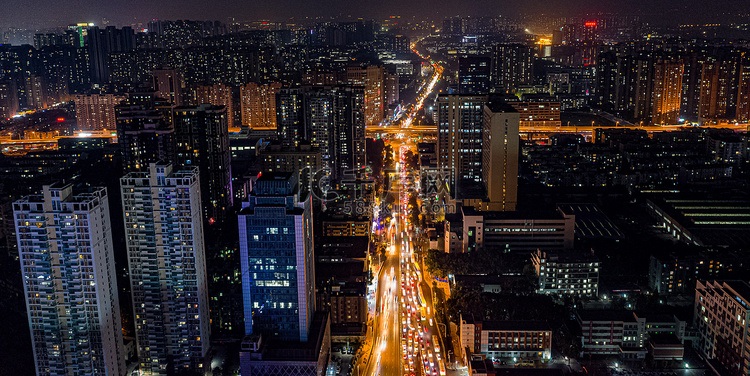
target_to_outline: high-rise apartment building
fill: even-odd
[[[703,64],[701,79],[699,110],[699,115],[701,119],[709,119],[722,118],[727,115],[727,109],[729,102],[733,69],[733,65],[730,61],[719,58],[711,57]]]
[[[746,56],[740,66],[740,69],[738,81],[738,86],[736,119],[740,121],[750,121],[750,56]],[[2,100],[0,96],[0,101]]]
[[[529,47],[518,44],[498,44],[493,48],[491,65],[492,84],[499,92],[508,93],[513,93],[517,90],[519,86],[527,85],[531,85],[533,81],[533,71],[534,51]]]
[[[232,91],[232,87],[224,84],[215,84],[213,85],[199,85],[195,87],[192,102],[193,105],[210,104],[216,106],[225,106],[227,110],[227,123],[229,132],[240,132],[239,126],[235,124],[235,106]]]
[[[292,173],[265,173],[258,178],[248,202],[244,202],[238,218],[242,283],[245,315],[245,334],[259,333],[287,341],[307,341],[315,305],[312,204],[310,196],[300,198],[297,183]]]
[[[115,106],[125,99],[124,96],[109,94],[91,94],[87,95],[75,95],[74,99],[76,112],[76,117],[79,130],[100,130],[105,129],[116,130],[116,123]]]
[[[44,77],[33,75],[29,75],[24,78],[23,83],[23,91],[25,95],[25,108],[28,110],[38,110],[46,108],[49,106],[47,92]]]
[[[376,125],[380,124],[383,119],[384,114],[386,97],[385,86],[385,72],[383,66],[369,65],[367,66],[351,66],[347,67],[347,76],[348,84],[352,85],[363,86],[365,91],[365,102],[364,111],[366,124]]]
[[[132,172],[121,178],[121,189],[128,260],[137,348],[141,372],[153,375],[179,374],[184,371],[200,372],[208,366],[206,359],[210,343],[210,330],[203,225],[199,184],[199,174],[196,168],[174,172],[171,165],[150,163],[146,172]]]
[[[651,123],[660,125],[665,124],[676,124],[680,114],[682,89],[682,82],[684,71],[684,64],[682,60],[658,60],[655,65],[654,81],[653,86]]]
[[[499,101],[491,101],[484,106],[482,139],[482,181],[486,189],[487,201],[482,204],[482,210],[503,211],[514,211],[517,203],[518,172],[519,156],[519,138],[520,114],[509,104]]]
[[[123,167],[124,171],[134,171],[145,169],[149,163],[160,161],[171,163],[176,161],[174,130],[171,124],[171,104],[160,98],[156,97],[153,92],[138,92],[129,94],[127,98],[115,107],[116,126]]]
[[[13,80],[8,80],[6,81],[0,81],[0,118],[9,118],[15,115],[19,110],[18,93],[15,81]]]
[[[303,108],[304,88],[281,88],[277,96],[276,103],[277,128],[282,145],[291,146],[296,146],[307,139],[305,134],[304,121],[304,112]]]
[[[183,105],[183,81],[180,72],[173,68],[167,68],[155,69],[153,72],[153,88],[158,97],[164,98],[175,106],[179,106]]]
[[[484,107],[487,100],[487,95],[458,95],[452,94],[439,96],[437,105],[438,151],[438,170],[445,175],[443,179],[448,183],[452,195],[455,196],[455,188],[457,183],[465,179],[481,182],[482,173],[482,150]]]
[[[364,91],[361,87],[353,86],[318,86],[306,88],[303,98],[304,128],[305,138],[314,147],[320,149],[323,167],[330,169],[331,179],[340,180],[344,174],[350,174],[363,168],[366,164],[365,143],[365,121],[364,117],[365,97]]]
[[[276,96],[280,91],[281,83],[272,83],[264,85],[260,85],[251,81],[240,89],[242,125],[255,129],[277,129],[276,100]]]
[[[124,375],[126,371],[117,285],[110,217],[106,188],[95,188],[87,193],[73,194],[72,186],[55,184],[43,187],[41,194],[26,197],[12,204],[26,305],[37,375]]]
[[[225,107],[205,104],[196,107],[182,106],[174,108],[173,121],[175,132],[175,138],[177,159],[179,166],[199,166],[202,200],[205,216],[210,222],[223,220],[227,211],[231,206],[232,202],[230,152],[227,123],[227,112]]]
[[[737,376],[750,374],[750,364],[748,360],[750,356],[750,338],[747,334],[750,329],[750,285],[744,281],[720,281],[712,280],[702,281],[698,280],[696,284],[694,311],[694,324],[699,331],[700,335],[696,348],[701,355],[707,359],[716,359],[725,370],[719,370],[715,373]]]

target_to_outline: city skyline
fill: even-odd
[[[618,5],[610,1],[406,2],[230,3],[221,0],[209,5],[173,2],[116,4],[54,3],[56,29],[40,30],[22,18],[23,29],[0,29],[0,292],[0,376],[110,375],[115,376],[516,376],[634,375],[747,376],[749,367],[750,277],[750,12],[735,5],[640,1]],[[57,20],[102,11],[122,15],[91,24]],[[150,18],[138,25],[121,25],[142,12]],[[273,20],[281,13],[304,15],[288,22]]]
[[[239,22],[266,20],[277,22],[302,23],[321,18],[337,19],[354,18],[384,19],[394,15],[408,17],[415,16],[437,20],[451,16],[483,16],[488,14],[515,17],[521,15],[541,14],[568,17],[591,15],[598,13],[629,14],[652,17],[652,22],[670,22],[717,21],[720,14],[731,16],[746,13],[747,9],[738,2],[724,0],[708,3],[697,0],[667,0],[656,3],[645,0],[623,2],[608,0],[563,1],[519,0],[507,1],[500,4],[490,0],[476,0],[467,2],[449,1],[438,3],[426,0],[412,0],[408,2],[389,0],[379,3],[377,8],[363,0],[354,1],[328,0],[319,1],[314,8],[305,7],[310,3],[299,0],[276,1],[272,4],[247,1],[241,2],[222,0],[212,2],[210,7],[197,0],[181,1],[178,8],[169,2],[140,1],[124,3],[106,1],[89,3],[75,0],[56,1],[42,0],[6,0],[6,7],[0,17],[0,28],[32,26],[38,29],[61,27],[82,22],[95,24],[99,26],[125,26],[142,24],[144,28],[149,21],[156,19],[220,20],[224,22],[234,21]]]

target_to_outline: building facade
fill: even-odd
[[[261,85],[251,82],[240,88],[241,118],[242,125],[255,129],[277,129],[276,98],[280,91],[281,83],[273,83],[265,85]]]
[[[310,196],[299,198],[296,181],[291,173],[266,173],[259,177],[247,202],[243,202],[243,208],[239,215],[240,252],[244,310],[245,314],[245,331],[247,335],[257,333],[287,341],[307,341],[311,321],[315,306],[312,202]]]
[[[476,321],[471,317],[461,316],[460,320],[461,346],[474,355],[482,355],[488,358],[499,359],[519,358],[526,361],[533,360],[547,360],[551,358],[552,330],[546,322],[526,321]]]
[[[549,253],[538,250],[532,256],[532,260],[538,279],[538,293],[545,294],[598,297],[599,261],[592,253],[584,254],[556,253]]]
[[[181,106],[174,108],[173,120],[175,131],[176,152],[178,165],[190,167],[195,166],[199,167],[201,185],[202,203],[205,217],[211,223],[215,221],[222,222],[231,206],[233,198],[231,186],[231,160],[227,122],[227,112],[225,107],[204,104],[196,107]]]
[[[206,360],[210,344],[210,330],[204,236],[198,173],[197,169],[174,171],[171,165],[150,163],[147,172],[132,172],[121,178],[121,189],[123,209],[137,348],[141,371],[147,374],[162,375],[185,371],[202,372],[208,365]]]
[[[41,194],[29,196],[13,203],[13,210],[19,257],[23,278],[24,293],[37,375],[125,375],[125,351],[123,342],[110,217],[106,189],[97,187],[88,193],[73,194],[72,185],[55,185],[43,186]]]
[[[480,182],[482,175],[482,150],[484,107],[487,100],[487,95],[440,95],[438,99],[437,123],[438,133],[438,170],[447,175],[443,177],[454,196],[458,181],[466,179]]]
[[[717,374],[740,375],[750,375],[750,338],[747,334],[750,317],[750,285],[743,281],[722,281],[708,280],[697,282],[695,295],[694,316],[694,322],[700,333],[697,349],[700,354],[708,359],[716,359],[725,370],[717,370]]]
[[[117,122],[116,121],[115,106],[125,99],[123,96],[111,94],[90,94],[88,95],[77,95],[74,97],[76,112],[76,117],[79,130],[100,130],[104,129],[115,130]]]
[[[520,115],[513,107],[503,104],[488,103],[484,108],[483,120],[482,161],[482,179],[487,195],[487,202],[482,204],[482,210],[514,211],[517,203],[517,194],[518,180]]]
[[[156,97],[154,92],[133,93],[115,107],[117,138],[121,153],[123,170],[127,172],[145,169],[149,163],[160,161],[171,163],[176,162],[174,130],[171,124],[171,105],[163,99]]]

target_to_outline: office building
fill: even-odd
[[[174,130],[171,124],[171,105],[163,99],[156,97],[153,92],[139,92],[129,94],[127,98],[115,107],[117,138],[120,148],[123,168],[126,172],[144,169],[152,162],[162,161],[168,163],[176,162]]]
[[[124,96],[109,94],[90,94],[86,95],[75,95],[74,99],[76,112],[76,118],[79,130],[90,130],[99,131],[104,129],[115,130],[117,122],[116,121],[115,107],[126,98]]]
[[[173,68],[165,67],[166,68],[155,69],[153,72],[153,88],[157,96],[166,100],[176,106],[180,106],[183,105],[183,92],[184,88],[182,76],[180,72]]]
[[[719,363],[707,362],[716,374],[727,375],[745,375],[750,374],[750,364],[748,360],[750,356],[750,338],[747,334],[750,320],[750,285],[744,281],[724,281],[709,280],[697,282],[695,294],[694,313],[694,325],[698,328],[700,335],[696,348],[701,356],[711,360],[715,360]]]
[[[586,296],[598,299],[599,261],[593,253],[549,253],[538,249],[532,256],[532,260],[538,279],[538,293],[543,294],[578,296]]]
[[[348,84],[358,86],[364,87],[364,99],[365,103],[364,110],[365,124],[372,125],[377,125],[381,123],[383,119],[386,103],[385,71],[383,66],[367,65],[369,66],[349,66],[346,71],[347,75]]]
[[[482,181],[486,191],[487,199],[483,201],[481,208],[485,210],[498,211],[515,211],[517,199],[519,152],[519,138],[520,116],[519,112],[511,106],[503,102],[493,101],[484,105],[482,140]]]
[[[227,112],[225,107],[204,104],[196,107],[184,106],[175,107],[173,118],[177,159],[177,164],[185,167],[198,166],[200,174],[202,202],[204,210],[204,218],[208,219],[209,223],[216,221],[222,222],[232,203],[230,152],[227,122]]]
[[[451,191],[451,195],[455,197],[457,183],[462,180],[472,180],[480,183],[482,175],[482,150],[484,107],[487,100],[487,95],[440,95],[438,99],[437,107],[438,149],[438,170],[443,174],[443,178]]]
[[[146,172],[132,172],[121,178],[121,190],[137,349],[140,371],[145,374],[164,375],[189,371],[201,373],[208,367],[207,358],[210,342],[210,329],[204,236],[198,173],[196,168],[173,172],[173,165],[150,163]]]
[[[532,48],[518,44],[499,44],[493,47],[491,64],[492,84],[496,91],[502,93],[515,93],[520,86],[531,85],[533,82],[533,71],[534,53]]]
[[[645,359],[647,353],[657,351],[662,357],[671,352],[673,357],[675,350],[684,349],[683,343],[687,337],[687,323],[676,316],[668,314],[640,314],[631,311],[617,310],[585,310],[577,312],[576,316],[581,329],[582,337],[582,350],[584,355],[615,355],[625,360],[640,359]],[[671,346],[663,346],[667,342]]]
[[[482,56],[469,56],[467,57],[459,57],[458,62],[458,94],[472,94],[479,95],[490,93],[491,77],[491,58]]]
[[[238,221],[240,241],[240,252],[243,299],[245,314],[245,334],[250,335],[256,333],[268,338],[276,338],[280,340],[307,342],[315,306],[312,199],[308,196],[300,197],[294,175],[290,173],[264,173],[257,180],[247,202],[243,202]]]
[[[35,365],[37,375],[125,375],[125,352],[123,343],[109,207],[105,188],[94,188],[90,192],[74,194],[71,185],[56,184],[43,187],[41,194],[26,197],[12,204],[20,264],[22,269],[24,292]]]
[[[571,215],[566,215],[559,211],[546,214],[528,215],[519,212],[485,211],[479,211],[470,206],[462,206],[460,216],[455,223],[446,224],[446,240],[454,237],[457,241],[453,248],[446,246],[446,252],[470,252],[481,247],[507,253],[528,254],[539,249],[552,252],[573,249],[574,239],[575,218]]]
[[[241,113],[242,125],[254,129],[277,129],[276,100],[276,96],[280,93],[281,83],[273,83],[260,85],[254,82],[250,82],[240,88]]]
[[[468,349],[471,355],[479,355],[495,359],[520,359],[528,361],[539,360],[549,360],[551,356],[552,330],[546,322],[532,321],[477,321],[473,317],[461,315],[460,320],[460,342],[463,349]]]

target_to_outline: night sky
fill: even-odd
[[[693,21],[712,16],[711,21],[722,21],[716,14],[720,12],[749,12],[750,0],[619,0],[441,0],[376,0],[275,0],[265,1],[219,0],[202,1],[198,0],[26,0],[0,0],[0,27],[13,27],[36,28],[62,26],[77,22],[93,22],[101,26],[103,19],[117,26],[146,22],[152,18],[169,19],[219,20],[226,22],[232,17],[239,21],[266,19],[279,21],[293,17],[348,16],[371,18],[380,18],[393,15],[429,17],[438,20],[450,15],[516,15],[520,13],[544,12],[549,14],[572,15],[600,12],[621,12],[663,16],[665,20]]]

